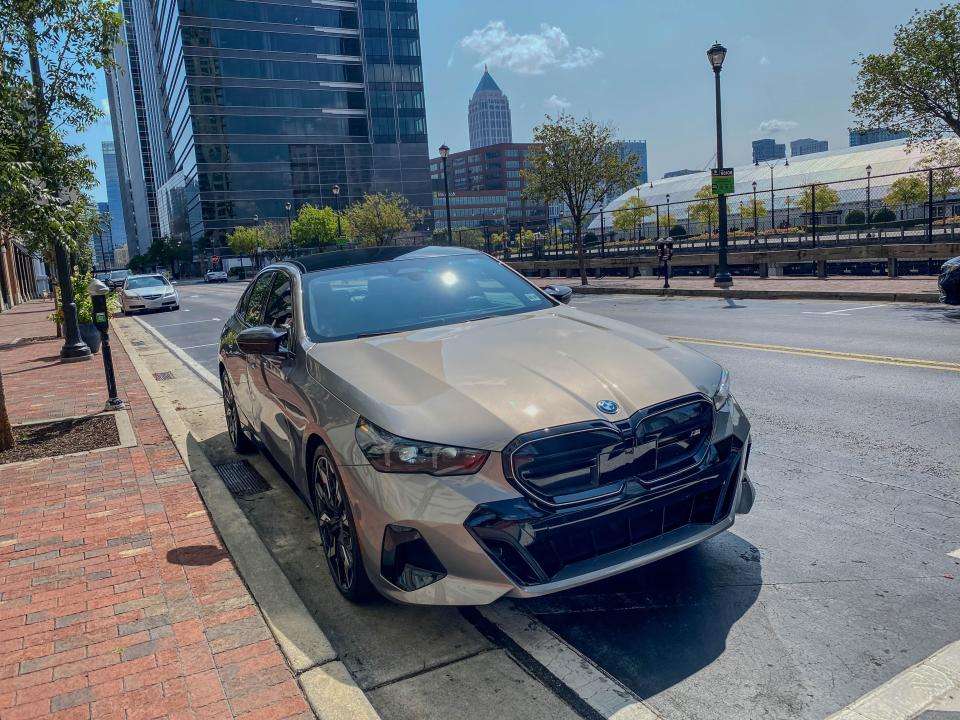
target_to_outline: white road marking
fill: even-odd
[[[960,641],[957,641],[897,675],[885,683],[831,716],[826,720],[906,720],[914,717],[945,695],[960,688]]]
[[[838,310],[823,312],[803,311],[802,314],[817,315],[843,315],[847,313],[862,310],[878,308],[887,306],[887,304],[879,304],[877,305],[865,306],[853,308],[845,308]]]
[[[180,348],[180,349],[185,351],[195,349],[210,347],[215,347],[219,346],[219,343],[212,343],[208,344],[205,344],[193,346],[184,347]]]
[[[948,556],[958,559],[960,559],[960,549],[958,549],[948,553]]]
[[[217,377],[188,355],[180,348],[172,343],[168,340],[154,328],[139,318],[133,318],[139,323],[164,346],[201,378],[219,393],[221,392],[220,383]]]
[[[481,614],[495,625],[568,687],[573,692],[602,716],[611,720],[660,720],[660,716],[631,691],[616,680],[530,615],[519,609],[511,601],[501,601],[496,603],[478,608]]]
[[[171,323],[160,325],[152,326],[157,329],[161,328],[172,327],[191,324],[197,324],[211,322],[223,322],[220,318],[215,318],[208,319],[206,320],[190,321],[178,323]]]

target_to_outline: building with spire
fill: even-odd
[[[471,149],[495,145],[512,143],[512,125],[510,108],[508,99],[491,76],[485,66],[483,75],[469,103],[469,128]]]

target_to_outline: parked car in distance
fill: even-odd
[[[122,287],[125,281],[131,274],[130,270],[123,269],[125,270],[115,270],[110,272],[108,279],[104,282],[112,289],[116,289]]]
[[[148,310],[179,310],[179,294],[171,282],[165,276],[158,274],[150,275],[131,275],[125,279],[120,296],[122,310],[125,315]]]
[[[220,270],[210,270],[205,273],[204,280],[205,283],[211,283],[220,282],[224,283],[229,282],[229,278],[227,272]]]
[[[755,493],[747,473],[751,425],[731,394],[727,371],[702,354],[633,325],[569,308],[570,287],[537,288],[512,269],[483,253],[467,249],[394,247],[338,251],[269,266],[247,288],[220,336],[219,369],[229,436],[238,453],[263,448],[291,479],[318,521],[325,560],[338,591],[351,601],[363,601],[378,592],[396,601],[418,604],[475,605],[553,593],[619,574],[684,550],[732,527],[735,516],[751,510]]]
[[[938,281],[938,285],[941,302],[950,305],[960,305],[960,257],[956,257],[949,260],[943,264]]]

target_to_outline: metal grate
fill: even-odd
[[[166,381],[173,380],[175,376],[172,371],[167,371],[163,372],[153,373],[154,379],[158,381]]]
[[[146,345],[145,341],[134,339],[136,340],[131,340],[131,344],[137,347],[145,347]]]
[[[228,463],[214,466],[232,495],[236,497],[245,497],[259,494],[271,490],[270,486],[258,472],[246,461]]]

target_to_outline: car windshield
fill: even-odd
[[[499,316],[550,308],[553,304],[528,282],[484,254],[398,260],[362,265],[308,274],[304,279],[304,304],[307,333],[317,342],[341,340],[465,322],[493,316]]]
[[[128,278],[125,287],[127,289],[140,289],[154,287],[162,287],[167,285],[167,281],[161,276],[145,276],[143,277],[136,277]]]
[[[109,274],[111,279],[124,279],[129,275],[129,271],[125,270],[119,271],[114,271]]]

